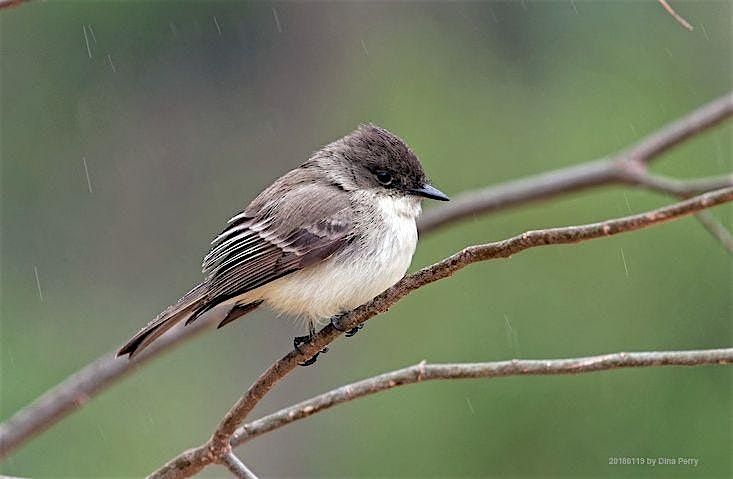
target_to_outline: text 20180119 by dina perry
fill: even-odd
[[[608,457],[608,465],[645,465],[654,467],[657,466],[688,466],[697,467],[699,463],[699,458],[678,456],[674,457],[661,456],[655,457],[621,456]]]

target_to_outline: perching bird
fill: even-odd
[[[240,213],[231,218],[222,233],[213,240],[211,249],[203,261],[204,280],[130,339],[116,354],[132,357],[180,321],[189,324],[214,307],[228,308],[219,328],[265,303],[278,312],[306,318],[309,322],[309,335],[295,338],[295,347],[312,337],[316,325],[367,302],[399,281],[409,267],[417,242],[416,220],[421,210],[421,198],[430,198],[446,201],[448,197],[429,184],[418,158],[399,137],[380,127],[369,124],[326,146],[312,155],[307,161],[278,179],[258,196]]]

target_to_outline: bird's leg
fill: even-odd
[[[345,333],[345,337],[352,337],[363,328],[363,324],[360,324],[357,326],[348,330],[341,328],[338,323],[343,316],[342,314],[331,317],[331,324],[333,328],[341,332]]]
[[[303,354],[303,352],[300,348],[300,345],[308,343],[312,340],[316,333],[315,327],[312,321],[309,321],[308,326],[309,331],[308,335],[302,336],[298,336],[294,337],[293,342],[294,348]],[[315,363],[320,353],[324,353],[325,354],[328,350],[327,346],[309,359],[299,364],[301,366],[309,366]]]

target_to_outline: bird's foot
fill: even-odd
[[[360,324],[353,328],[347,330],[340,327],[338,323],[342,316],[343,315],[338,315],[331,318],[331,324],[333,328],[341,332],[345,333],[345,337],[352,337],[362,329],[364,325]]]
[[[307,335],[294,337],[293,341],[293,345],[296,350],[302,354],[304,354],[300,347],[303,344],[309,343],[315,335],[315,328],[313,324],[309,322],[309,334]],[[322,353],[324,354],[328,352],[328,347],[324,347],[321,351],[318,352],[309,359],[305,361],[297,364],[301,366],[309,366],[315,363],[319,355]]]
[[[345,337],[349,338],[354,336],[356,334],[362,329],[364,325],[362,324],[359,325],[345,332]]]
[[[305,361],[298,363],[298,365],[302,367],[306,367],[312,365],[316,362],[318,357],[320,353],[317,353],[309,359]]]

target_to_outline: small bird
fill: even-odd
[[[367,124],[314,153],[307,161],[278,179],[261,193],[241,212],[230,219],[226,227],[212,242],[212,246],[202,263],[204,280],[135,334],[116,354],[132,358],[168,330],[183,320],[186,326],[214,308],[223,315],[219,328],[255,309],[264,303],[276,311],[308,319],[309,335],[294,338],[295,348],[309,340],[315,332],[315,326],[335,317],[367,302],[393,285],[403,277],[411,262],[418,238],[416,223],[423,197],[446,201],[448,197],[430,184],[418,158],[400,137],[376,125]],[[317,355],[302,364],[307,365],[315,361]],[[346,332],[349,336],[355,334],[355,329]]]

